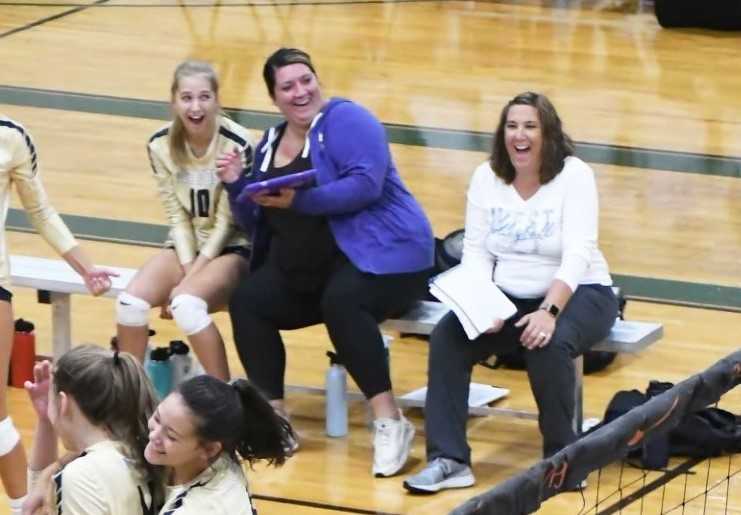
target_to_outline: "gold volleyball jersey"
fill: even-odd
[[[56,513],[60,515],[149,515],[155,513],[151,493],[147,483],[131,461],[121,451],[120,444],[107,440],[95,444],[86,449],[80,456],[69,463],[53,476],[56,505]]]
[[[60,254],[64,254],[78,244],[58,214],[50,204],[41,180],[36,149],[31,137],[22,125],[0,115],[0,285],[7,285],[9,281],[9,261],[4,230],[9,206],[11,183],[15,185],[22,204],[35,230]]]
[[[170,123],[150,138],[148,146],[149,155],[159,195],[164,207],[170,227],[169,239],[166,245],[174,247],[181,263],[186,264],[194,260],[198,252],[212,259],[220,254],[225,247],[248,245],[247,239],[234,223],[228,199],[228,194],[216,174],[216,160],[221,154],[232,151],[236,146],[242,152],[245,171],[252,166],[253,146],[245,128],[227,118],[219,116],[217,120],[217,132],[204,156],[195,157],[186,142],[188,162],[184,167],[177,166],[172,160],[169,147]]]
[[[256,513],[252,505],[242,467],[230,458],[222,454],[212,465],[193,480],[188,483],[167,488],[167,500],[159,515],[255,515]]]

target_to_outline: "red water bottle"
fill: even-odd
[[[15,321],[15,331],[10,364],[10,385],[19,388],[23,388],[24,382],[33,380],[33,369],[35,362],[35,342],[34,325],[30,322],[26,321],[21,318]]]

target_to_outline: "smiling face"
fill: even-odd
[[[195,74],[180,78],[172,99],[172,108],[175,114],[181,121],[188,137],[195,137],[210,138],[214,130],[216,117],[219,111],[219,105],[217,95],[208,77],[203,74]]]
[[[515,104],[510,107],[507,114],[504,137],[506,148],[512,164],[517,173],[539,173],[542,161],[543,138],[541,124],[536,107],[528,105]]]
[[[280,67],[275,70],[275,85],[273,91],[273,98],[274,102],[289,123],[304,128],[308,128],[316,114],[320,111],[324,103],[317,77],[307,65],[301,63],[297,63]]]
[[[172,467],[175,471],[175,476],[186,477],[195,476],[207,466],[211,459],[221,448],[213,448],[219,444],[203,444],[197,436],[194,417],[179,393],[172,393],[161,402],[148,422],[149,430],[149,441],[144,452],[145,459],[151,464]]]

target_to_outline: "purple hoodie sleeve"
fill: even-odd
[[[327,114],[328,118],[322,128],[327,159],[332,161],[337,168],[337,178],[325,184],[310,189],[297,191],[292,206],[296,211],[314,215],[332,215],[356,212],[362,210],[380,198],[390,162],[390,154],[384,128],[376,118],[363,108],[351,102],[347,102],[337,106]],[[312,163],[316,167],[321,167],[322,163]]]

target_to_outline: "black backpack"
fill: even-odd
[[[718,456],[725,454],[741,452],[741,418],[728,411],[714,407],[707,407],[684,417],[676,427],[667,433],[653,436],[649,434],[640,446],[630,451],[628,457],[639,461],[641,467],[648,469],[661,469],[667,466],[670,456],[684,456],[700,458]],[[638,390],[622,391],[617,392],[608,405],[602,422],[590,430],[590,433],[656,396],[673,387],[672,383],[667,382],[651,381],[645,393]]]

